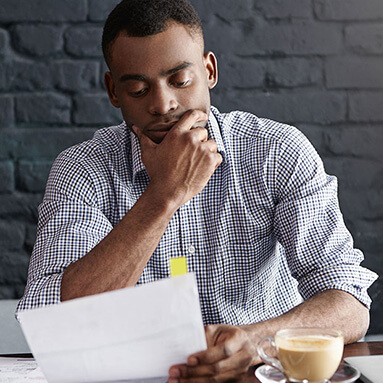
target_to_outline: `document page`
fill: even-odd
[[[77,299],[46,307],[24,311],[19,314],[21,325],[30,348],[40,367],[49,383],[84,383],[167,377],[169,366],[185,362],[190,354],[206,349],[206,342],[202,320],[197,286],[194,274],[191,273],[143,285]]]
[[[47,382],[36,361],[32,358],[1,357],[0,358],[0,382],[3,383],[47,383]]]
[[[367,356],[357,356],[345,358],[345,361],[354,367],[355,367],[360,371],[362,375],[361,380],[367,383],[372,382],[376,383],[383,382],[383,355],[371,355]]]

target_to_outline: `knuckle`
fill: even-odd
[[[211,366],[212,371],[213,375],[214,373],[215,375],[220,373],[222,369],[219,363],[216,363]]]
[[[215,329],[215,325],[206,325],[205,328],[205,332],[208,334],[210,334],[214,333]]]
[[[195,368],[187,366],[185,372],[184,376],[192,377],[195,376]]]
[[[191,118],[192,117],[196,117],[199,116],[199,112],[196,110],[191,110],[190,113]]]
[[[224,346],[224,353],[226,357],[228,357],[232,356],[234,352],[232,347],[230,343],[225,343]]]

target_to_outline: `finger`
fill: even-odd
[[[216,153],[218,149],[217,143],[214,140],[210,139],[211,140],[204,141],[203,145],[211,152],[214,153]]]
[[[196,128],[199,127],[197,123],[200,122],[205,122],[208,118],[207,114],[199,110],[190,110],[184,113],[184,114],[177,123],[173,126],[172,130],[187,131],[191,129],[192,127]]]
[[[187,363],[190,367],[190,365],[194,367],[196,359],[198,365],[203,364],[211,364],[216,363],[231,356],[242,348],[243,344],[241,341],[234,337],[228,339],[224,342],[216,345],[198,353],[189,356]]]
[[[244,382],[249,381],[249,378],[246,373],[239,373],[235,370],[231,371],[228,371],[224,373],[217,375],[213,377],[209,376],[209,377],[204,376],[196,377],[185,378],[181,377],[177,378],[169,378],[167,383],[213,383],[211,382],[218,383],[240,382],[242,381]]]
[[[141,130],[141,129],[134,125],[132,125],[132,129],[139,139],[141,146],[154,148],[155,146],[156,148],[157,144],[144,134]]]
[[[222,155],[220,153],[216,153],[216,164],[215,168],[216,170],[221,163],[222,163],[223,159]]]
[[[202,142],[206,142],[208,139],[208,132],[206,128],[198,127],[193,128],[193,126],[190,131],[193,136],[195,136],[198,141]]]
[[[184,379],[203,377],[211,377],[224,376],[228,373],[232,373],[239,374],[246,373],[251,365],[252,357],[248,350],[244,349],[229,358],[210,365],[202,365],[194,367],[187,366],[185,364],[174,366],[169,370],[169,376],[173,378]]]

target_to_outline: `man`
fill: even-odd
[[[209,90],[217,84],[217,60],[212,52],[205,53],[200,20],[187,0],[123,0],[109,15],[103,33],[103,52],[110,71],[105,74],[105,83],[111,103],[122,111],[124,124],[100,130],[93,139],[69,149],[59,156],[52,168],[43,203],[40,208],[38,235],[31,261],[26,292],[19,306],[20,310],[152,281],[169,276],[169,258],[187,256],[188,270],[196,273],[208,346],[207,350],[190,356],[185,364],[170,367],[168,383],[183,382],[228,381],[260,361],[255,348],[260,337],[271,336],[282,327],[318,326],[342,329],[346,342],[353,342],[364,335],[369,325],[369,298],[366,290],[376,278],[375,274],[359,266],[364,256],[352,247],[352,238],[344,226],[337,202],[336,179],[325,174],[322,163],[309,143],[296,129],[243,112],[222,114],[210,105]]]

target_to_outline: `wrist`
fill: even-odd
[[[159,214],[166,216],[170,219],[175,213],[179,207],[183,204],[181,198],[173,193],[169,193],[164,190],[161,186],[157,186],[156,182],[150,182],[142,197],[147,198],[147,199],[151,205],[151,209],[154,211],[158,211]]]

